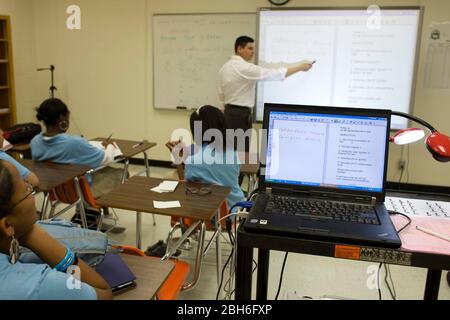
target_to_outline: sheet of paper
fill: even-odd
[[[178,181],[164,181],[157,186],[151,189],[151,191],[159,193],[165,193],[174,192],[176,188],[178,185]]]
[[[4,151],[6,151],[12,148],[14,146],[12,145],[5,139],[4,138],[3,143],[1,150]]]
[[[162,209],[175,208],[181,207],[181,205],[179,201],[153,201],[153,204],[154,208],[158,209]]]
[[[118,145],[114,142],[113,141],[113,146],[112,150],[110,147],[114,159],[123,155],[122,151],[121,150]],[[89,141],[90,144],[99,149],[103,151],[105,151],[105,147],[103,146],[102,141]]]
[[[172,192],[175,191],[175,190],[178,185],[178,181],[163,181],[159,186],[160,189],[163,190]]]

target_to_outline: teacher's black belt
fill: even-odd
[[[230,104],[225,104],[225,108],[236,109],[240,109],[251,110],[251,108],[249,107],[236,105]]]

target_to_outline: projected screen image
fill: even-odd
[[[277,103],[345,107],[356,107],[388,109],[410,113],[415,66],[416,51],[421,12],[419,7],[411,9],[383,9],[378,13],[368,13],[366,9],[350,10],[271,10],[259,12],[258,65],[270,67],[294,65],[303,60],[317,60],[310,72],[299,72],[281,81],[258,82],[256,109],[256,120],[261,121],[263,117],[264,103]],[[407,119],[393,117],[391,127],[395,129],[406,128]]]

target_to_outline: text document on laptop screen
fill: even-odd
[[[344,115],[321,114],[271,111],[269,117],[269,126],[265,178],[266,182],[317,187],[324,187],[373,192],[383,192],[383,183],[388,122],[386,118]]]
[[[257,61],[259,65],[268,67],[287,66],[293,65],[303,60],[317,60],[310,71],[297,73],[281,81],[258,81],[256,104],[256,120],[261,121],[263,117],[264,103],[273,103],[387,109],[409,113],[411,109],[414,85],[416,58],[421,20],[421,12],[420,7],[398,9],[382,8],[380,12],[369,11],[365,9],[344,9],[260,10],[259,15],[259,36],[257,40]],[[394,129],[406,128],[408,120],[394,116],[390,125]]]

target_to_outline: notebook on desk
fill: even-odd
[[[402,244],[384,205],[390,119],[390,110],[381,110],[270,104],[265,104],[264,127],[268,134],[265,162],[261,168],[261,191],[243,227],[251,231],[322,240],[398,248]]]
[[[101,263],[96,266],[96,270],[105,280],[109,285],[115,295],[123,291],[134,287],[136,278],[126,264],[118,254],[110,253],[106,253],[104,259]]]
[[[112,151],[112,155],[114,159],[115,159],[119,158],[123,156],[123,153],[117,144],[117,143],[114,142],[112,145],[113,145]],[[106,149],[102,141],[89,141],[90,144],[99,149],[103,151],[107,150]]]

